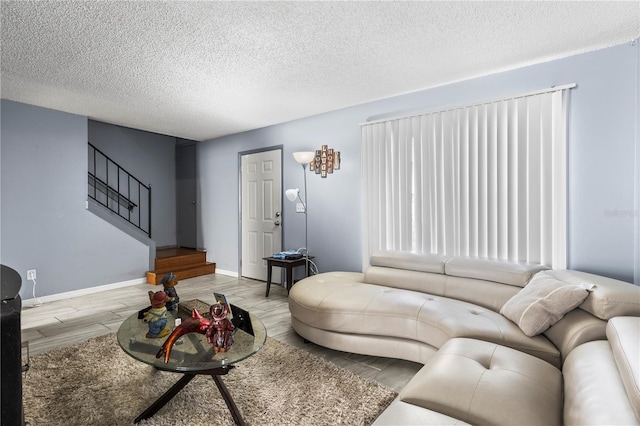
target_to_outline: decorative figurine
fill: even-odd
[[[144,317],[143,321],[148,324],[148,332],[146,335],[147,338],[161,338],[169,335],[171,331],[167,324],[167,311],[166,307],[167,297],[163,290],[154,293],[151,299],[151,309],[144,313]]]
[[[228,304],[223,304],[218,302],[210,307],[210,314],[212,318],[211,323],[205,334],[208,342],[214,345],[215,353],[222,352],[226,352],[233,343],[232,332],[235,328],[231,321],[227,318],[228,312]]]
[[[166,306],[167,310],[178,310],[179,297],[176,291],[175,286],[179,283],[174,273],[169,272],[162,278],[161,283],[164,287],[164,291],[168,299]]]
[[[187,333],[196,332],[201,334],[205,334],[210,325],[210,321],[201,315],[196,308],[192,308],[192,316],[181,322],[181,324],[175,328],[156,355],[156,359],[164,355],[165,364],[169,362],[171,351],[174,344],[180,337]]]
[[[185,334],[195,332],[205,335],[208,342],[214,344],[214,350],[216,354],[220,352],[226,352],[233,343],[232,332],[235,328],[232,322],[227,319],[228,305],[219,303],[210,306],[211,320],[203,317],[196,308],[193,308],[191,317],[186,319],[178,326],[172,332],[156,355],[156,358],[164,357],[165,364],[169,362],[171,351],[173,346],[178,339]]]

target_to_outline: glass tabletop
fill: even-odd
[[[165,371],[182,372],[202,372],[232,365],[249,357],[261,349],[266,340],[266,329],[261,321],[256,317],[249,313],[254,336],[238,328],[233,331],[233,343],[227,352],[215,353],[213,345],[207,342],[206,337],[202,334],[195,332],[184,334],[173,346],[168,364],[164,362],[164,355],[156,359],[156,355],[169,336],[161,338],[147,338],[148,325],[135,313],[124,321],[117,333],[117,340],[122,349],[130,356],[137,360]],[[176,318],[187,319],[188,315],[179,310],[167,312],[168,325],[173,331]]]

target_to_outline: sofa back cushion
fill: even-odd
[[[527,283],[536,272],[547,269],[545,266],[535,264],[511,262],[480,258],[471,258],[460,256],[448,256],[388,250],[374,253],[370,259],[370,264],[365,273],[363,282],[443,296],[474,303],[497,312],[504,304]]]
[[[389,250],[387,251],[380,251],[373,254],[370,258],[370,265],[375,266],[399,269],[423,272],[441,274],[445,274],[445,263],[450,257],[442,255]]]
[[[447,278],[445,275],[434,273],[420,272],[413,270],[390,268],[391,267],[371,266],[367,270],[364,277],[364,282],[389,287],[416,291],[426,293],[440,295],[444,294]]]
[[[570,270],[550,270],[545,273],[565,283],[575,285],[588,284],[591,288],[589,295],[579,307],[580,308],[603,320],[608,320],[617,316],[640,316],[640,287],[630,283],[610,278],[578,271]]]
[[[520,287],[524,287],[537,272],[549,269],[546,266],[532,263],[523,263],[489,259],[458,256],[452,256],[445,264],[445,273],[450,276],[469,278],[506,284]]]
[[[441,274],[421,272],[413,270],[398,269],[378,266],[370,266],[365,274],[364,282],[383,286],[409,290],[435,295],[442,296],[473,303],[492,310],[498,312],[505,302],[511,298],[521,288],[513,286],[470,278],[454,277]]]
[[[370,257],[370,264],[365,273],[363,282],[448,297],[476,304],[498,312],[503,305],[527,283],[537,271],[548,269],[543,265],[458,256],[448,256],[388,250],[377,252]]]
[[[391,250],[375,252],[370,258],[370,266],[407,270],[437,274],[495,282],[514,286],[523,287],[527,284],[533,275],[540,271],[548,269],[546,266],[537,264],[461,256],[452,256]],[[370,282],[365,276],[365,282]]]
[[[447,276],[446,286],[444,296],[472,303],[492,310],[498,312],[505,302],[520,290],[520,287],[512,286],[494,282],[475,279],[451,276]]]

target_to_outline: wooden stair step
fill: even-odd
[[[176,247],[157,249],[155,261],[154,270],[147,272],[147,282],[155,285],[159,285],[163,277],[169,272],[173,272],[178,280],[190,278],[215,273],[216,263],[206,262],[206,251]]]
[[[156,257],[155,262],[155,270],[165,270],[180,269],[192,266],[202,265],[206,263],[206,252],[195,252],[191,253],[167,257]]]
[[[216,264],[211,262],[205,262],[198,265],[190,265],[177,268],[165,269],[165,268],[147,272],[147,283],[156,285],[160,284],[162,279],[167,272],[172,272],[176,277],[179,280],[215,273]]]

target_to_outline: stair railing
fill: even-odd
[[[118,215],[125,220],[151,237],[151,185],[146,185],[90,143],[88,143],[88,196],[95,201]]]

